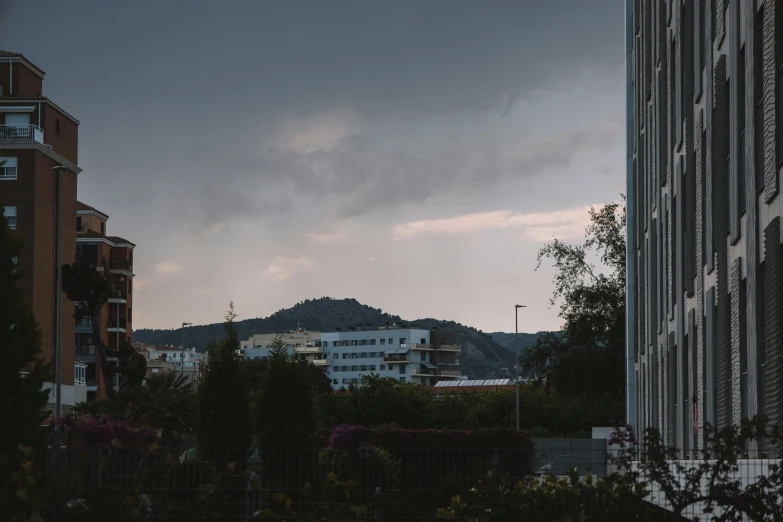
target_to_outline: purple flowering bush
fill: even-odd
[[[108,416],[104,416],[98,419],[86,417],[78,418],[67,416],[61,419],[61,426],[67,437],[69,444],[85,447],[100,445],[110,446],[118,449],[125,448],[145,448],[158,441],[156,432],[144,426],[135,425],[123,420],[115,420]]]

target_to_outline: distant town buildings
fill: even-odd
[[[461,349],[456,343],[456,333],[447,331],[421,329],[414,327],[389,325],[376,328],[362,327],[350,328],[344,331],[322,332],[310,332],[300,329],[279,335],[285,341],[289,353],[324,369],[335,389],[361,384],[363,378],[371,374],[392,378],[404,382],[432,385],[439,381],[460,379],[459,356]],[[273,334],[255,335],[242,344],[245,357],[249,359],[262,359],[270,355],[272,342],[279,336]]]
[[[140,343],[133,343],[134,349],[146,357],[147,363],[147,371],[148,375],[155,373],[182,372],[193,384],[198,384],[201,380],[207,361],[207,354],[197,352],[195,348],[185,348],[173,346],[157,346]]]

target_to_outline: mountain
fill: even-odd
[[[510,351],[512,354],[515,350],[515,333],[494,332],[496,333],[490,333],[489,335],[496,343]],[[538,337],[545,333],[553,333],[556,335],[562,335],[562,331],[554,332],[541,331],[536,333],[525,333],[519,332],[519,345],[520,353],[524,351],[524,349],[533,345],[537,341]]]
[[[355,299],[336,299],[326,297],[318,299],[305,300],[288,309],[282,309],[268,317],[237,321],[235,324],[239,331],[241,339],[246,339],[255,334],[280,333],[300,327],[315,331],[333,331],[337,328],[345,329],[358,326],[380,326],[386,323],[414,325],[424,329],[438,328],[444,330],[454,331],[457,335],[457,342],[462,346],[461,365],[463,373],[470,378],[482,378],[497,368],[513,365],[513,352],[499,343],[490,335],[471,327],[450,321],[443,321],[431,318],[406,321],[399,317],[360,303]],[[151,329],[141,329],[133,331],[133,340],[156,345],[182,345],[182,329],[155,330]],[[222,323],[187,327],[185,345],[204,352],[211,336],[220,337],[222,333]],[[519,334],[529,336],[538,334]]]

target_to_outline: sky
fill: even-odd
[[[487,331],[514,331],[514,304],[527,305],[519,314],[520,332],[559,329],[558,307],[549,306],[554,272],[547,264],[536,272],[536,252],[555,237],[576,243],[583,239],[589,206],[618,200],[624,189],[624,78],[623,3],[605,0],[534,0],[262,1],[137,0],[133,2],[0,0],[0,49],[18,52],[45,71],[44,94],[80,121],[78,199],[110,215],[106,232],[135,242],[134,328],[175,328],[184,321],[200,324],[220,322],[231,300],[241,318],[263,317],[303,300],[322,297],[351,298],[409,320],[428,317],[455,321]]]

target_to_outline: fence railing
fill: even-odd
[[[43,144],[43,130],[38,126],[31,124],[26,124],[24,125],[0,125],[0,141],[36,141]]]

